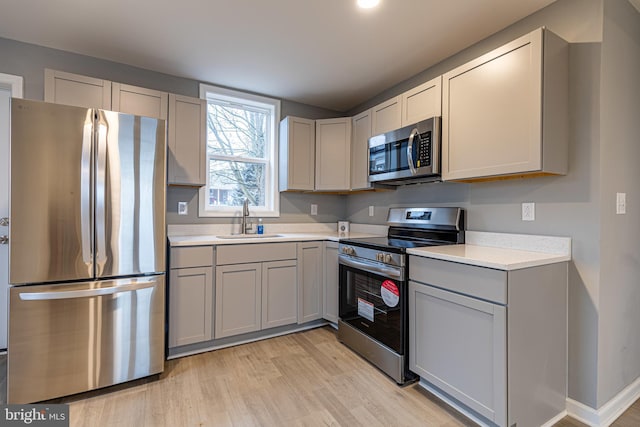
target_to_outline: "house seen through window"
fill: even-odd
[[[201,89],[201,97],[207,100],[207,156],[206,161],[207,183],[200,193],[200,216],[238,216],[245,199],[249,201],[250,210],[253,216],[279,216],[277,180],[277,133],[279,117],[279,101],[277,100],[202,84]]]

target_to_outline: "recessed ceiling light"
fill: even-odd
[[[368,9],[376,6],[379,4],[380,0],[357,0],[357,3],[360,8]]]

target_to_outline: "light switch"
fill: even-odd
[[[316,215],[318,214],[318,205],[316,204],[311,204],[311,215],[315,216]]]
[[[188,215],[188,202],[178,202],[178,215]]]
[[[368,211],[369,216],[372,217],[374,216],[374,206],[369,206]]]

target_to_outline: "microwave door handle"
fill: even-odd
[[[416,170],[414,166],[413,155],[412,153],[413,149],[413,145],[414,139],[419,133],[418,129],[414,128],[411,132],[408,140],[407,151],[407,155],[408,165],[412,175],[416,175]]]

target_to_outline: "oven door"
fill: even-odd
[[[372,264],[370,268],[362,265],[360,261],[355,262],[349,258],[341,255],[339,261],[339,316],[341,320],[388,347],[397,353],[403,355],[405,351],[406,330],[407,282],[403,276],[401,269],[395,269]]]

